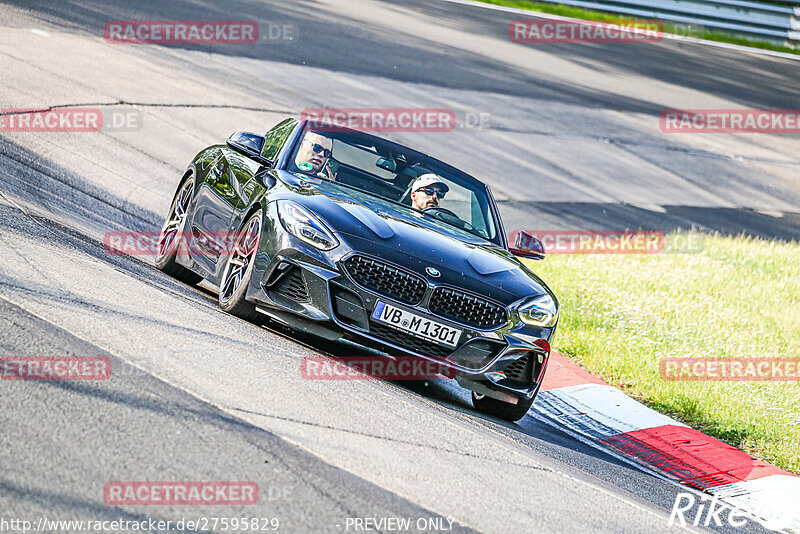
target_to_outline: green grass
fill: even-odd
[[[789,471],[800,473],[800,382],[678,382],[661,379],[658,364],[664,357],[800,357],[800,244],[769,241],[744,237],[705,236],[703,251],[693,254],[625,255],[549,255],[544,261],[528,263],[548,284],[560,299],[561,315],[555,349],[642,402],[689,425]]]
[[[643,19],[622,15],[612,14],[604,12],[559,4],[544,3],[527,0],[477,0],[485,3],[516,8],[535,12],[548,13],[573,18],[605,22],[634,21],[640,21]],[[676,24],[664,21],[664,32],[672,34],[685,35],[692,37],[720,42],[793,54],[800,54],[800,50],[779,44],[757,40],[724,32],[705,29],[689,29],[684,25]]]

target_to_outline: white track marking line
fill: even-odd
[[[546,404],[539,404],[539,409],[564,425],[592,437],[597,438],[667,425],[686,426],[665,415],[658,413],[630,397],[617,388],[599,384],[585,384],[541,391],[536,401]]]

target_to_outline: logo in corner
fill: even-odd
[[[441,275],[440,271],[432,267],[426,267],[425,270],[427,274],[433,277],[437,277],[437,278]]]

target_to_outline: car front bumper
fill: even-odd
[[[471,390],[487,389],[513,399],[535,396],[543,379],[555,328],[538,328],[511,321],[496,329],[480,329],[433,314],[421,305],[412,306],[359,285],[342,266],[342,262],[355,252],[347,246],[345,240],[334,251],[324,252],[314,248],[285,231],[275,216],[266,210],[266,215],[272,219],[272,230],[262,238],[247,296],[264,313],[280,319],[293,327],[313,333],[333,330],[361,344],[377,348],[389,354],[411,356],[425,359],[450,369],[461,384]],[[458,347],[453,349],[393,328],[370,317],[379,299],[396,307],[463,331]]]

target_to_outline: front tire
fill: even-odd
[[[202,281],[203,277],[187,269],[176,262],[176,256],[184,242],[184,235],[187,213],[194,189],[194,177],[190,175],[181,184],[176,192],[169,214],[162,228],[158,241],[155,265],[158,269],[175,278],[190,285],[195,285]]]
[[[535,397],[530,399],[520,398],[517,404],[513,404],[502,401],[483,395],[472,392],[472,398],[473,406],[480,412],[511,422],[515,422],[522,419],[529,410],[534,401]]]
[[[219,295],[219,305],[222,310],[241,318],[255,323],[260,317],[254,304],[245,299],[253,269],[254,263],[260,240],[262,217],[260,210],[248,218],[237,236],[223,272]]]

